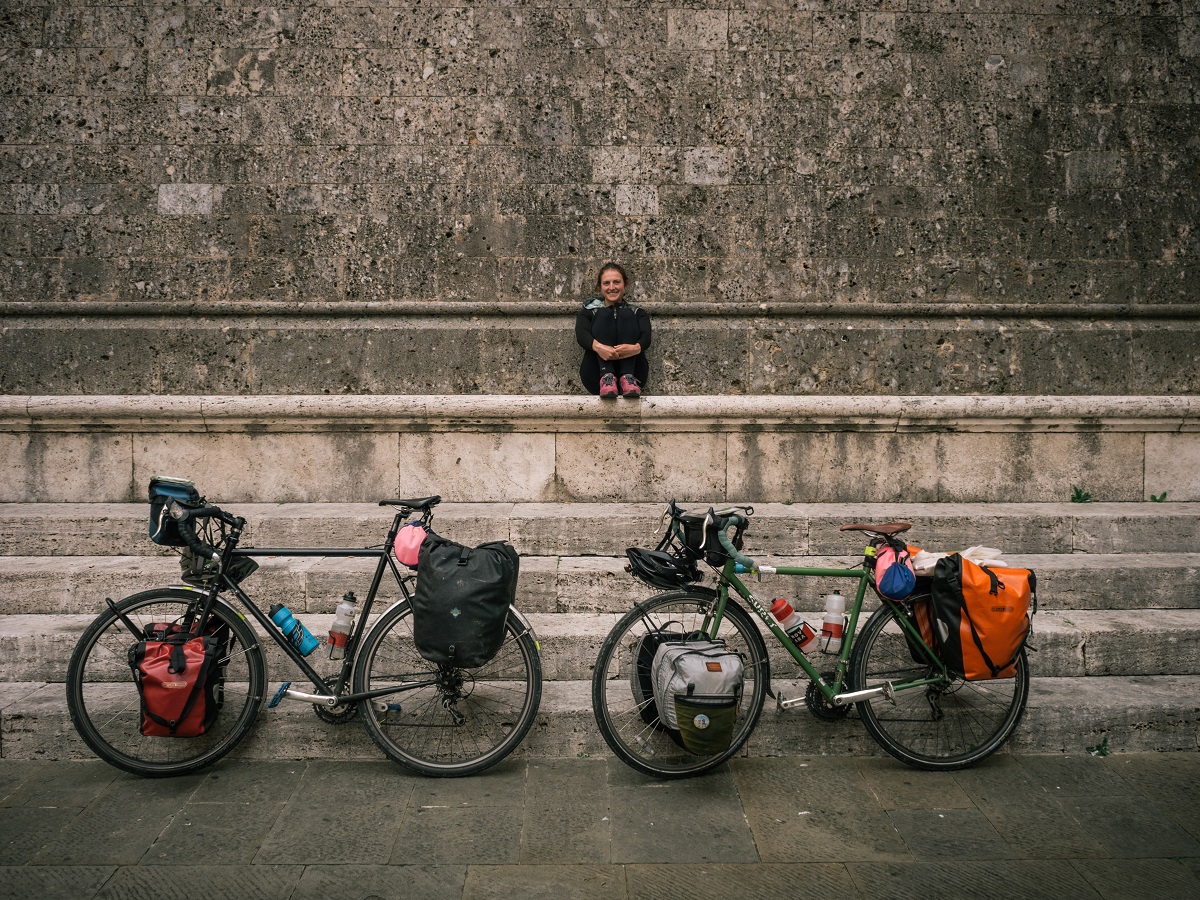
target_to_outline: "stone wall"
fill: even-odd
[[[14,317],[152,305],[158,316],[241,315],[247,304],[303,319],[310,304],[545,303],[563,329],[601,259],[620,258],[635,274],[634,294],[648,305],[706,303],[733,309],[763,303],[890,304],[900,317],[920,320],[941,304],[961,316],[976,308],[1077,307],[1080,322],[1149,306],[1194,325],[1196,315],[1200,2],[1185,0],[749,0],[676,3],[592,0],[392,2],[166,3],[5,0],[0,15],[0,311]],[[49,369],[72,365],[69,346],[10,336],[0,391],[88,391],[86,384],[37,383]],[[992,392],[1023,388],[983,380],[967,389]],[[1160,381],[1128,388],[1148,394],[1178,389]],[[809,375],[775,389],[803,391]],[[1195,371],[1196,358],[1184,356],[1171,364]],[[323,390],[356,390],[334,378]],[[119,352],[136,359],[142,339]],[[255,390],[246,374],[234,390]]]

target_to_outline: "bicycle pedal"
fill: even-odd
[[[776,697],[776,702],[778,710],[789,710],[798,706],[804,705],[806,701],[804,697],[798,697],[790,699],[786,699],[783,694],[777,692]]]
[[[283,700],[291,682],[283,682],[272,698],[268,703],[268,708],[275,708]]]

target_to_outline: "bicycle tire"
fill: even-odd
[[[382,698],[389,708],[381,713],[370,700],[360,702],[360,714],[372,739],[389,758],[411,771],[434,777],[459,777],[475,774],[501,761],[516,749],[535,721],[541,698],[542,676],[539,648],[533,636],[513,614],[506,619],[504,641],[498,653],[480,668],[464,669],[438,665],[422,658],[413,643],[412,612],[407,601],[401,601],[385,612],[365,636],[354,669],[354,692],[372,691],[404,681],[435,681],[435,685],[402,691]]]
[[[686,633],[699,630],[705,616],[717,603],[717,593],[704,587],[661,593],[642,602],[618,621],[603,643],[593,671],[592,694],[593,713],[602,736],[615,755],[632,768],[644,774],[665,779],[693,777],[715,769],[738,752],[749,737],[761,714],[769,677],[767,653],[763,638],[748,614],[730,598],[716,638],[724,639],[728,648],[743,653],[745,680],[732,742],[726,751],[706,756],[691,754],[658,719],[656,711],[642,715],[654,701],[637,695],[631,679],[641,638],[650,631],[667,627]]]
[[[89,625],[75,646],[68,666],[66,686],[68,710],[75,730],[96,755],[114,767],[143,777],[166,777],[188,774],[209,766],[230,752],[250,730],[262,705],[266,683],[264,655],[253,630],[233,608],[218,599],[212,613],[230,628],[232,637],[228,655],[219,663],[226,669],[220,713],[206,734],[192,738],[145,736],[140,731],[141,703],[128,661],[128,652],[135,640],[120,618],[108,608]],[[140,629],[151,623],[175,621],[204,599],[204,593],[183,588],[161,588],[135,594],[116,603],[116,608]]]
[[[895,705],[882,696],[855,704],[865,727],[878,744],[892,756],[917,769],[950,771],[967,767],[994,753],[1009,739],[1021,721],[1028,700],[1029,680],[1027,656],[1023,648],[1017,660],[1015,678],[970,682],[956,677],[940,685],[894,692]],[[914,661],[896,619],[897,611],[886,604],[871,616],[855,641],[850,660],[851,683],[857,691],[885,682],[930,677],[934,667]]]

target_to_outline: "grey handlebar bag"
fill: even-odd
[[[429,532],[421,544],[418,559],[416,588],[412,596],[414,645],[422,657],[431,662],[463,668],[476,668],[495,656],[503,644],[508,609],[514,603],[519,569],[519,556],[512,546],[502,541],[489,542],[470,548]]]
[[[655,703],[665,727],[678,731],[685,749],[695,754],[709,755],[726,751],[731,743],[744,681],[744,665],[741,655],[727,649],[723,642],[704,640],[661,644],[656,652],[652,666]]]

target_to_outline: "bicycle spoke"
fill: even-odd
[[[183,774],[211,764],[235,746],[253,724],[264,690],[265,674],[261,654],[250,628],[231,612],[223,613],[231,642],[230,651],[216,662],[223,677],[212,689],[217,708],[207,732],[193,738],[142,736],[142,705],[129,663],[129,651],[135,642],[119,618],[108,609],[88,628],[74,651],[68,670],[67,698],[72,720],[81,737],[96,754],[114,766],[136,774],[153,776]],[[118,609],[141,629],[154,622],[172,623],[183,619],[196,601],[194,595],[173,589],[162,589],[133,596],[118,603]]]
[[[541,695],[541,669],[532,639],[515,631],[510,622],[502,649],[482,667],[467,670],[438,666],[421,658],[412,639],[411,610],[405,605],[396,608],[368,634],[356,671],[356,690],[397,689],[388,696],[388,710],[382,714],[372,711],[365,720],[369,731],[381,748],[399,763],[426,774],[445,775],[470,774],[495,763],[514,749],[532,724]]]
[[[1016,678],[978,682],[954,679],[946,683],[903,689],[903,683],[934,677],[928,667],[910,659],[908,647],[895,620],[896,612],[886,607],[875,614],[858,636],[852,659],[855,688],[863,689],[889,682],[902,686],[894,693],[895,707],[884,698],[867,700],[858,705],[863,724],[885,750],[908,764],[925,768],[953,769],[968,765],[992,753],[1006,741],[1019,722],[1027,699],[1028,675],[1024,656],[1020,657]]]
[[[714,768],[736,752],[752,730],[760,712],[766,687],[766,654],[757,630],[745,613],[729,604],[716,637],[726,642],[727,648],[743,655],[744,679],[735,733],[728,751],[704,757],[686,751],[677,732],[672,732],[660,720],[639,654],[644,636],[653,633],[689,634],[699,631],[710,618],[716,596],[702,592],[682,591],[649,599],[620,620],[605,641],[595,667],[592,690],[593,708],[602,736],[618,757],[638,771],[662,777],[681,777],[699,774]]]

